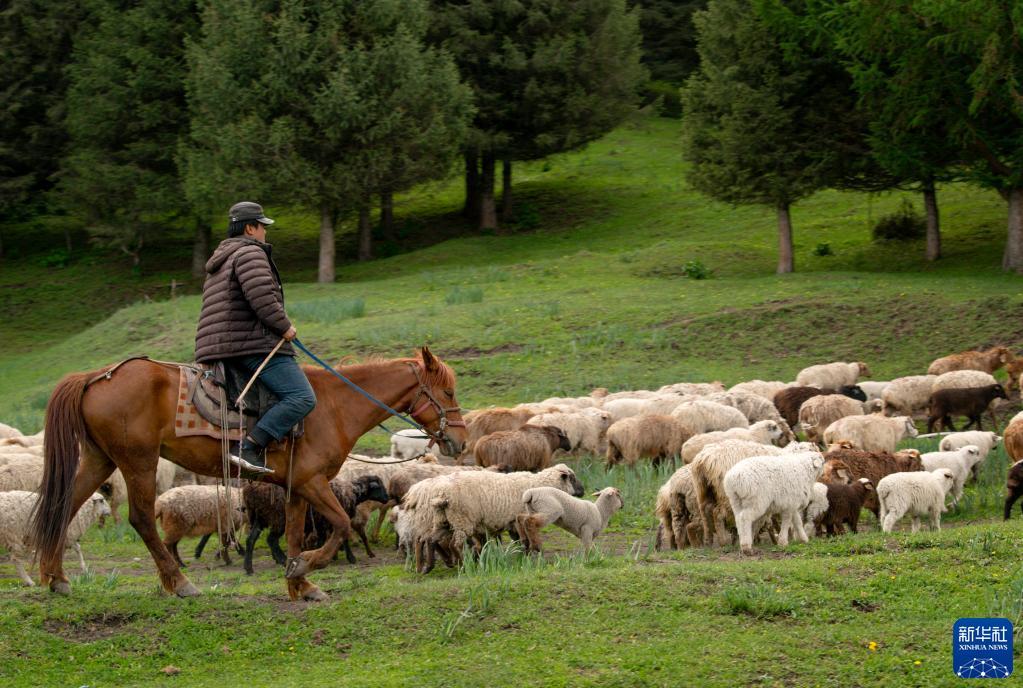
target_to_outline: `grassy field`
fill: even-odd
[[[93,568],[67,600],[20,588],[9,564],[0,564],[0,681],[5,685],[223,685],[243,677],[253,685],[340,682],[350,685],[754,685],[952,685],[949,630],[959,616],[1021,615],[1020,520],[999,520],[1006,461],[1000,449],[941,533],[880,535],[872,522],[858,535],[740,557],[735,551],[653,552],[653,496],[666,471],[606,472],[586,460],[580,467],[587,489],[622,485],[628,508],[614,519],[600,555],[571,558],[572,540],[552,535],[552,553],[540,564],[494,550],[481,569],[411,574],[383,542],[376,561],[314,574],[333,600],[317,607],[290,603],[264,548],[257,575],[248,579],[235,565],[193,564],[187,573],[205,595],[183,602],[160,595],[146,549],[126,525],[91,531],[84,546]],[[769,208],[733,208],[709,201],[685,186],[675,121],[642,118],[579,152],[516,168],[518,223],[505,235],[469,233],[457,215],[458,183],[430,186],[397,200],[403,237],[430,237],[431,246],[364,264],[344,264],[335,285],[310,284],[315,272],[315,221],[281,208],[271,238],[285,274],[288,306],[304,343],[327,358],[405,355],[426,342],[457,369],[460,401],[468,408],[588,392],[592,387],[647,388],[682,380],[791,379],[803,365],[830,360],[865,360],[879,379],[923,372],[931,359],[955,350],[999,342],[1018,347],[1023,339],[1023,279],[999,272],[1006,206],[996,194],[959,184],[939,189],[946,258],[925,264],[922,243],[871,243],[871,223],[898,208],[904,196],[822,192],[794,207],[797,274],[775,277],[774,218]],[[17,255],[0,263],[0,420],[35,432],[53,384],[64,372],[98,367],[133,353],[188,361],[199,302],[188,276],[187,231],[144,261],[142,275],[133,275],[119,256],[88,248],[56,268],[36,240],[63,228],[49,221],[5,229],[4,241]],[[365,451],[383,451],[387,438],[377,433],[359,445]],[[685,277],[691,260],[711,271],[708,280]],[[828,244],[833,255],[815,255],[818,244]],[[184,284],[170,300],[171,279]]]

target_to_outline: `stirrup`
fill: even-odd
[[[260,475],[273,474],[274,470],[265,466],[259,466],[251,463],[238,455],[230,454],[228,458],[230,464],[238,468],[243,471]]]

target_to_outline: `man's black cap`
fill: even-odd
[[[258,203],[244,201],[235,204],[229,209],[230,222],[247,221],[255,221],[265,225],[270,225],[274,223],[274,220],[264,216],[263,209]]]

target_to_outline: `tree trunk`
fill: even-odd
[[[381,193],[381,207],[380,222],[383,235],[388,242],[394,243],[398,242],[394,231],[393,200],[393,193],[389,191]]]
[[[513,202],[512,191],[512,162],[509,160],[503,160],[502,193],[501,214],[500,219],[502,223],[506,224],[511,223],[512,219]]]
[[[3,257],[3,249],[2,232],[0,232],[0,259],[4,258]]]
[[[924,203],[926,216],[926,260],[935,261],[941,257],[941,241],[939,211],[936,196],[936,192],[933,180],[929,180],[924,183],[923,190]]]
[[[777,274],[793,273],[794,269],[792,230],[789,208],[788,204],[778,205],[777,211],[778,217],[779,247],[779,252],[777,270]]]
[[[335,260],[336,256],[335,243],[335,217],[333,209],[325,204],[321,209],[320,244],[319,250],[318,283],[331,283],[335,281]]]
[[[192,266],[191,273],[194,278],[201,280],[205,277],[206,272],[205,265],[210,254],[211,234],[211,228],[208,223],[197,218],[195,222],[195,236],[193,245]]]
[[[72,254],[72,249],[73,247],[71,235],[69,228],[65,227],[64,234],[66,249],[69,258]]]
[[[494,188],[495,184],[495,155],[491,152],[483,153],[480,180],[480,208],[478,220],[478,228],[482,230],[487,229],[496,229],[498,225],[497,220]]]
[[[475,219],[479,217],[480,199],[480,190],[479,163],[477,151],[473,151],[464,153],[465,165],[465,202],[462,213],[467,219]]]
[[[370,220],[370,207],[368,203],[364,203],[359,209],[358,230],[358,261],[366,261],[372,259],[372,228]]]
[[[1006,194],[1008,201],[1008,231],[1007,240],[1003,257],[1003,270],[1023,274],[1023,188],[1009,189]]]

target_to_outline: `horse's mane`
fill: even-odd
[[[409,363],[417,365],[424,375],[424,382],[431,386],[447,388],[455,388],[455,375],[452,369],[437,356],[433,356],[438,368],[433,372],[427,371],[421,353],[414,357],[385,358],[377,355],[372,355],[358,360],[347,356],[335,367],[338,372],[344,373],[346,369],[350,370],[356,368],[372,374],[373,368],[379,368],[396,363],[408,364]]]

